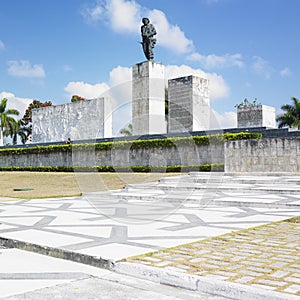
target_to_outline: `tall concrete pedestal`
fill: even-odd
[[[165,96],[164,73],[164,66],[160,63],[150,61],[146,61],[141,63],[134,65],[132,69],[132,115],[133,135],[161,134],[166,133],[165,116]]]
[[[191,75],[189,76],[168,80],[169,111],[168,122],[168,132],[173,133],[178,132],[197,131],[208,130],[210,127],[210,111],[209,88],[209,80],[197,76]]]

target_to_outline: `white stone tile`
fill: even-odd
[[[31,230],[6,233],[1,233],[2,238],[3,237],[10,238],[18,240],[45,246],[55,247],[59,247],[65,245],[85,242],[90,240],[88,239],[80,238],[68,235],[62,234],[49,233],[49,232],[42,231],[31,229]]]
[[[72,234],[73,233],[85,235],[90,236],[94,236],[98,238],[101,237],[107,238],[110,236],[111,232],[111,226],[105,226],[107,227],[101,226],[84,226],[84,224],[83,223],[81,227],[80,225],[78,226],[74,225],[69,227],[67,227],[63,225],[56,229],[63,232],[70,233]],[[50,226],[52,230],[54,228]]]
[[[25,225],[26,226],[32,226],[36,223],[40,221],[43,217],[33,216],[35,215],[21,216],[24,214],[20,214],[20,216],[12,217],[7,217],[2,219],[3,222],[9,223],[21,226]]]
[[[106,245],[94,247],[77,251],[77,252],[89,255],[91,255],[104,258],[104,259],[119,260],[128,257],[142,254],[155,251],[157,250],[153,248],[139,247],[124,244],[112,243],[111,243]]]

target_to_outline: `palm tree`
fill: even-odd
[[[20,136],[22,144],[25,144],[28,138],[28,137],[31,133],[31,131],[23,124],[22,120],[19,120],[15,122],[13,130],[13,134],[11,135],[12,139],[13,145],[16,145],[17,144],[17,140],[18,136]]]
[[[296,127],[296,128],[300,129],[300,102],[297,98],[293,97],[292,98],[293,103],[292,105],[288,104],[281,106],[281,109],[286,112],[285,113],[281,115],[279,115],[276,119],[277,122],[279,122],[278,127],[280,128],[288,126],[290,128]]]
[[[127,128],[122,128],[119,132],[121,135],[126,136],[132,136],[133,134],[133,129],[132,124],[128,124]]]
[[[5,98],[3,98],[0,103],[0,146],[3,146],[3,137],[6,136],[12,136],[14,131],[15,125],[16,122],[14,118],[9,115],[19,115],[19,111],[14,109],[6,109],[7,101],[9,101]]]

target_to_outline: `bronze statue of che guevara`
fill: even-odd
[[[143,49],[145,55],[148,61],[152,61],[154,58],[153,49],[156,43],[156,39],[153,37],[157,34],[154,25],[149,22],[151,21],[147,18],[143,18],[142,21],[143,25],[141,27],[142,42],[141,42]]]

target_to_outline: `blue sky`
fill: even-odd
[[[138,43],[140,39],[141,18],[147,16],[157,28],[157,44],[154,50],[155,60],[164,63],[167,77],[172,78],[192,74],[196,74],[210,78],[211,96],[211,106],[223,128],[234,126],[236,121],[234,105],[246,98],[250,100],[257,98],[260,103],[272,106],[280,113],[280,106],[289,102],[292,95],[300,99],[300,28],[299,24],[300,0],[130,0],[25,0],[0,0],[0,98],[8,97],[10,107],[18,108],[22,112],[33,99],[61,104],[70,102],[71,96],[75,94],[89,98],[97,97],[109,89],[131,80],[131,66],[145,60],[141,47]]]

